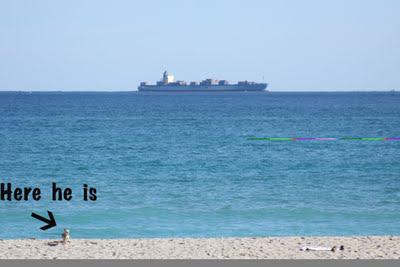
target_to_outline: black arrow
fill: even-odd
[[[31,215],[32,217],[46,223],[48,224],[40,228],[41,230],[45,231],[51,228],[56,226],[57,224],[52,212],[48,211],[47,211],[50,219],[48,219],[39,215],[35,214],[37,213],[32,213]]]

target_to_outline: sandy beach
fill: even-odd
[[[54,240],[37,240],[33,239],[15,240],[0,240],[0,259],[7,259],[400,259],[400,236],[375,236],[373,237],[276,237],[270,238],[266,237],[260,238],[185,238],[141,239],[73,239],[67,244],[54,244]],[[307,246],[339,247],[343,246],[344,250],[328,251],[302,251],[301,248]]]

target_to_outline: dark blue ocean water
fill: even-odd
[[[36,186],[42,189],[42,201],[0,201],[0,238],[55,238],[64,227],[70,228],[73,237],[100,238],[155,237],[265,236],[310,235],[400,235],[400,141],[341,141],[275,142],[247,140],[249,136],[267,137],[400,137],[400,94],[388,93],[319,93],[147,94],[127,93],[0,93],[0,182],[12,182],[13,186]],[[50,202],[50,184],[73,188],[73,199],[69,202]],[[45,215],[47,210],[54,212],[58,223],[57,227],[45,232],[38,230],[43,224],[30,217],[31,211]],[[82,202],[82,187],[84,183],[97,188],[97,202]]]

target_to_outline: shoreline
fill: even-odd
[[[67,245],[54,243],[55,240],[43,239],[14,239],[0,240],[0,259],[400,259],[400,236],[354,236],[300,237],[250,237],[244,238],[240,237],[222,238],[161,238],[127,239],[72,239]],[[302,251],[301,247],[324,247],[329,248],[336,246],[336,251]],[[343,245],[343,250],[338,249]]]

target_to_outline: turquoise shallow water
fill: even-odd
[[[42,188],[44,198],[38,202],[0,202],[0,238],[52,238],[58,236],[64,226],[70,228],[73,236],[90,238],[250,236],[312,235],[400,235],[400,142],[364,141],[332,141],[274,142],[248,140],[248,137],[400,137],[400,94],[384,93],[308,93],[160,94],[140,94],[132,93],[0,93],[0,178],[2,182],[11,182],[15,186],[38,186]],[[71,202],[51,202],[49,196],[51,182],[74,189],[74,196]],[[43,224],[30,217],[31,211],[45,215],[47,210],[54,211],[58,224],[57,228],[44,232],[37,229]],[[84,182],[98,189],[98,200],[94,202],[82,202],[81,186]]]

